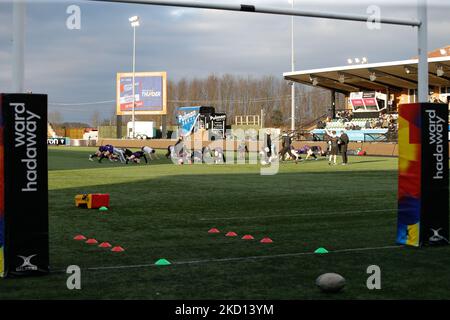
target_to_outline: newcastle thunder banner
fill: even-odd
[[[12,276],[35,275],[48,273],[49,269],[48,220],[47,137],[47,96],[35,94],[0,94],[0,101],[0,262],[0,271],[3,276]]]
[[[448,172],[448,106],[444,104],[419,103],[415,104],[404,104],[399,106],[399,130],[398,134],[399,156],[398,209],[397,243],[414,246],[444,244],[448,244],[449,234],[449,194],[448,185],[449,181]]]
[[[117,115],[131,115],[133,110],[133,101],[135,104],[135,113],[143,115],[163,115],[167,114],[167,76],[166,72],[140,72],[134,74],[134,99],[133,96],[133,73],[118,73],[116,79],[116,111]]]

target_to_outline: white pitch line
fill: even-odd
[[[223,258],[211,259],[197,260],[185,261],[173,262],[172,265],[181,265],[198,264],[216,262],[226,262],[246,260],[269,259],[285,257],[291,257],[309,255],[317,255],[313,252],[300,252],[298,253],[292,253],[269,255],[251,256],[241,257]],[[82,268],[82,270],[92,271],[103,270],[126,269],[137,268],[156,267],[156,264],[141,264],[137,265],[108,266],[95,267]],[[340,249],[329,251],[329,254],[335,253],[356,252],[361,251],[378,250],[389,249],[402,248],[405,246],[395,245],[390,246],[370,247],[364,248],[360,248]],[[65,270],[56,270],[52,273],[61,272],[65,272]]]
[[[242,219],[247,220],[253,219],[272,218],[296,217],[299,216],[314,216],[331,215],[354,214],[366,213],[375,212],[382,212],[395,211],[398,209],[380,209],[372,210],[350,211],[333,212],[315,213],[298,214],[282,215],[275,215],[253,216],[246,216],[242,217],[238,216],[232,217],[207,218],[199,218],[200,221],[221,220],[238,220]]]

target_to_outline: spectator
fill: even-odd
[[[340,151],[342,155],[342,159],[343,161],[342,165],[346,165],[348,161],[347,152],[348,147],[349,139],[348,135],[343,131],[341,131],[341,134],[338,142]]]

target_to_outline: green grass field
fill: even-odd
[[[351,157],[349,166],[329,166],[325,160],[281,164],[278,175],[261,177],[258,165],[193,165],[175,166],[160,155],[161,159],[148,165],[123,165],[106,161],[100,163],[87,161],[92,148],[49,148],[49,202],[51,267],[53,272],[46,277],[6,279],[0,281],[0,299],[449,299],[450,267],[450,247],[407,248],[395,246],[397,177],[397,158]],[[110,193],[111,207],[107,213],[74,207],[74,196],[81,193]],[[321,293],[315,285],[315,278],[324,272],[338,272],[348,280],[343,292],[332,295]],[[71,239],[78,234],[123,246],[127,250],[119,254]],[[65,269],[70,265],[79,265],[82,270],[82,290],[67,290]],[[374,264],[381,267],[382,290],[367,290],[367,267]],[[231,230],[242,234],[252,234],[256,240],[250,241],[225,237],[224,233]],[[171,266],[152,266],[158,258],[165,258],[172,262]],[[326,247],[331,253],[323,255],[312,254],[317,247]],[[275,241],[271,244],[260,244],[259,239],[267,236]],[[206,232],[214,226],[222,233],[210,235]]]

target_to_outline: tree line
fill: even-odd
[[[279,127],[289,127],[291,120],[291,82],[287,81],[280,77],[270,76],[255,77],[226,74],[220,75],[212,74],[204,78],[182,78],[176,81],[169,79],[167,83],[167,119],[168,125],[176,125],[176,108],[182,106],[192,106],[202,105],[215,107],[216,112],[223,112],[227,114],[229,125],[234,123],[234,117],[238,115],[260,115],[263,109],[265,116],[264,122],[266,126]],[[327,113],[331,103],[331,95],[329,91],[321,88],[296,84],[296,126],[300,127],[308,124]],[[107,112],[92,111],[90,121],[90,125],[94,127],[101,125],[115,125],[116,121],[115,112],[115,106],[110,106]],[[63,123],[60,111],[54,111],[49,114],[49,122]],[[337,105],[342,104],[343,96],[337,100]],[[136,120],[151,120],[146,117],[141,117]]]

